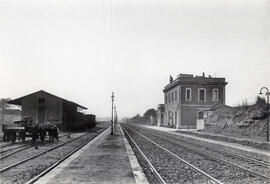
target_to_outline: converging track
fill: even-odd
[[[123,129],[127,137],[134,149],[139,149],[139,152],[150,166],[151,170],[154,172],[160,183],[269,183],[270,181],[267,172],[269,172],[268,166],[264,164],[264,162],[259,161],[260,165],[258,167],[262,167],[262,169],[257,169],[261,172],[254,171],[244,166],[247,163],[240,165],[239,162],[246,162],[243,157],[238,157],[234,156],[234,161],[238,158],[238,162],[232,163],[223,155],[219,155],[209,148],[208,152],[206,152],[206,146],[201,148],[197,145],[181,141],[181,139],[173,137],[159,131],[157,131],[130,125],[124,125]],[[255,161],[253,160],[251,164],[253,167]],[[226,157],[232,157],[232,155],[230,155]],[[248,161],[250,163],[252,159]]]
[[[167,132],[158,131],[147,128],[146,127],[147,132],[148,132],[153,136],[157,136],[158,134],[159,138],[160,138],[168,140],[169,139],[173,141],[177,140],[176,144],[183,147],[188,150],[197,152],[201,155],[207,156],[225,163],[232,165],[241,169],[247,170],[256,175],[263,178],[268,179],[270,180],[270,163],[242,155],[223,150],[215,146],[211,146],[200,143],[199,144],[194,141],[183,140],[182,138]],[[140,128],[141,132],[145,130],[145,128]]]
[[[56,144],[55,146],[45,149],[40,148],[41,151],[33,149],[32,148],[33,154],[24,151],[17,154],[11,155],[12,158],[1,160],[1,167],[0,172],[2,181],[5,181],[9,183],[25,183],[30,180],[42,173],[46,175],[45,171],[59,164],[64,160],[77,151],[82,147],[104,131],[106,128],[101,128],[94,131],[88,133],[70,140],[66,142]],[[27,153],[30,155],[25,155]]]
[[[6,148],[12,147],[17,145],[21,145],[22,144],[32,142],[29,140],[24,141],[26,142],[18,142],[14,143],[6,142],[2,142],[4,143],[0,145],[0,149],[2,153],[2,149],[3,150]]]
[[[8,152],[21,148],[28,146],[30,145],[24,145],[26,144],[22,145],[21,145],[13,147],[6,149],[1,148],[0,153],[1,155],[7,152]]]
[[[1,150],[0,154],[1,156],[0,155],[0,160],[4,159],[10,156],[20,152],[24,150],[35,146],[35,144],[31,143],[30,144],[30,145],[26,143],[24,143],[24,144],[20,146],[12,147],[9,149]],[[59,138],[66,136],[66,134],[62,134],[64,135],[59,136]],[[49,142],[49,140],[46,140],[46,142]]]
[[[17,147],[2,151],[1,152],[0,160],[4,159],[12,155],[24,150],[34,146],[30,145],[23,145],[18,147]],[[10,152],[8,153],[3,155],[3,153],[7,153],[5,152]],[[16,151],[13,151],[14,150]]]

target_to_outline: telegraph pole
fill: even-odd
[[[263,94],[262,91],[264,88],[266,91],[265,95],[267,98],[267,125],[266,123],[267,127],[267,142],[269,142],[269,99],[270,93],[268,88],[267,87],[263,87],[260,89],[260,93],[258,94],[262,95]]]
[[[114,105],[113,107],[114,99],[114,93],[113,91],[111,96],[112,102],[112,110],[111,114],[112,112],[111,117],[111,135],[113,135],[113,115]]]
[[[118,122],[117,111],[116,110],[116,106],[114,106],[114,128]]]

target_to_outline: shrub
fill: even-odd
[[[259,96],[257,96],[256,100],[256,104],[260,106],[262,106],[266,105],[266,100],[263,98]]]

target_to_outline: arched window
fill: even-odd
[[[191,101],[191,88],[186,88],[185,91],[185,100],[187,101]]]
[[[213,101],[219,101],[219,93],[218,89],[213,89],[212,93],[212,97]]]
[[[206,102],[206,89],[203,88],[199,88],[198,93],[198,101],[201,102]]]

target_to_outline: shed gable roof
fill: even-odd
[[[38,94],[39,93],[44,93],[48,95],[52,96],[56,98],[62,99],[63,101],[67,101],[66,102],[75,104],[76,106],[81,108],[83,109],[87,109],[87,108],[76,103],[71,101],[69,101],[65,99],[52,94],[47,92],[43,90],[39,90],[39,91],[32,93],[16,99],[12,100],[7,102],[8,104],[21,105],[22,100],[27,97]]]

